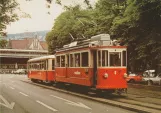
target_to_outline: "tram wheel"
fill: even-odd
[[[35,79],[31,79],[32,82],[37,82],[37,80]]]

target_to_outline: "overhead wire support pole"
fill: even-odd
[[[70,32],[69,34],[74,41],[74,38]]]

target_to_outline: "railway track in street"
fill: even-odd
[[[131,91],[135,89],[135,90],[139,91],[139,90],[139,89],[133,88],[130,88],[130,89],[129,93],[121,95],[121,96],[114,94],[108,94],[104,92],[100,95],[98,95],[95,91],[95,90],[88,90],[81,91],[81,87],[79,88],[74,88],[77,86],[66,84],[65,86],[64,84],[60,85],[53,86],[41,84],[39,83],[34,83],[30,81],[22,81],[24,82],[35,85],[45,88],[58,91],[69,94],[82,97],[83,98],[90,99],[94,101],[100,102],[105,104],[109,104],[114,106],[123,108],[134,111],[138,112],[147,113],[155,112],[156,113],[160,113],[161,109],[160,107],[161,105],[161,98],[159,97],[160,98],[153,96],[153,98],[150,94],[150,96],[146,95],[144,97],[143,92],[146,93],[148,92],[142,91],[141,91],[140,96],[138,91],[138,93],[138,94],[134,94],[132,93],[137,91]],[[153,90],[151,93],[155,93]],[[140,89],[140,90],[142,90],[144,89]],[[157,92],[160,93],[161,93],[161,92]],[[145,90],[147,90],[146,88]],[[160,95],[161,97],[161,94]]]
[[[157,85],[150,85],[140,84],[128,83],[128,87],[130,88],[134,88],[145,89],[153,91],[160,91],[161,93],[161,86]]]

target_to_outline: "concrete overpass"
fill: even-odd
[[[46,50],[29,50],[13,49],[0,49],[0,73],[11,73],[11,72],[16,70],[19,69],[26,69],[27,67],[27,61],[32,58],[37,57],[48,55],[48,51]]]
[[[47,55],[48,53],[48,51],[46,50],[28,50],[14,49],[0,49],[0,57],[15,58],[31,58]]]

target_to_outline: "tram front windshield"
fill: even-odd
[[[101,67],[115,67],[122,66],[126,66],[126,51],[118,52],[110,52],[107,50],[103,50],[101,51],[102,50],[98,51],[98,66]]]
[[[121,66],[121,52],[111,52],[110,55],[110,66]]]

